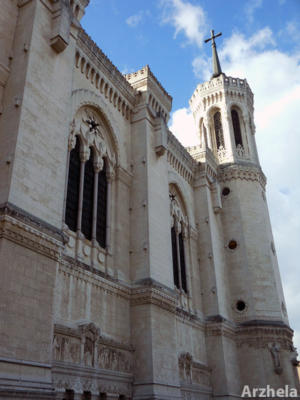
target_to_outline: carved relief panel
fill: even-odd
[[[77,364],[88,367],[98,368],[115,371],[130,373],[132,369],[132,352],[130,348],[124,344],[118,343],[101,335],[99,329],[93,324],[83,324],[74,329],[61,326],[56,326],[53,341],[53,360],[60,362],[65,362]]]

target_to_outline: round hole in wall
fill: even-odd
[[[237,245],[237,242],[234,240],[230,240],[228,244],[229,249],[234,250],[232,249],[236,249]]]
[[[222,193],[223,196],[228,196],[230,192],[230,189],[228,187],[224,187],[226,188],[223,188]]]
[[[246,303],[242,300],[238,300],[236,304],[236,309],[241,312],[245,310],[246,308]]]

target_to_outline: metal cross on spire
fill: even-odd
[[[222,72],[218,56],[216,47],[215,38],[216,38],[222,35],[222,33],[221,32],[215,35],[214,32],[214,30],[211,30],[211,37],[205,40],[204,42],[206,43],[210,41],[212,42],[212,50],[213,68],[213,73],[212,78],[219,76]]]

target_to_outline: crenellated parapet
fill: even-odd
[[[169,118],[169,113],[171,110],[172,102],[172,98],[166,91],[151,71],[148,65],[133,73],[127,74],[124,76],[133,88],[139,91],[143,94],[143,102],[146,103],[149,109],[152,113],[154,117],[160,115],[166,122]]]

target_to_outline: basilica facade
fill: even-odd
[[[1,3],[0,26],[0,268],[0,399],[114,399],[151,400],[192,399],[239,399],[245,386],[299,389],[297,352],[293,346],[293,332],[289,325],[265,196],[266,179],[261,169],[256,147],[253,114],[253,95],[246,80],[227,76],[221,71],[213,41],[214,74],[210,80],[197,86],[190,101],[200,145],[185,149],[167,127],[172,99],[147,66],[132,74],[122,75],[82,28],[79,22],[90,0],[10,0]]]

